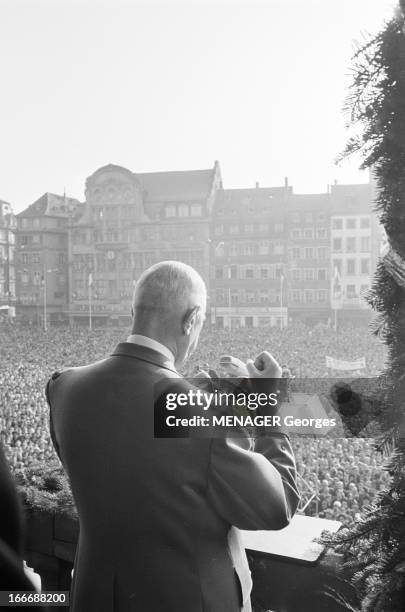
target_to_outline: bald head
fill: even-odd
[[[200,330],[205,317],[206,301],[206,288],[203,279],[191,266],[177,261],[164,261],[154,265],[145,271],[139,279],[133,296],[134,333],[142,334],[151,337],[168,346],[172,350],[175,345],[180,353],[184,353],[183,358],[197,343]]]
[[[133,308],[135,314],[141,310],[149,312],[152,318],[157,311],[161,317],[173,312],[179,313],[200,304],[201,299],[206,300],[206,290],[204,282],[200,275],[189,265],[176,261],[163,261],[152,266],[143,273],[139,279],[134,293]]]

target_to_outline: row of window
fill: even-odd
[[[342,259],[333,259],[333,270],[338,272],[340,276],[344,273],[348,275],[354,275],[358,274],[365,275],[370,275],[371,269],[371,260],[367,258],[364,258],[359,261],[355,259],[347,259],[345,263]]]
[[[240,290],[231,292],[219,291],[216,292],[216,305],[220,306],[225,305],[247,305],[258,304],[263,305],[282,306],[280,294],[273,293],[269,291],[263,291],[257,292]],[[289,303],[299,304],[302,303],[307,304],[318,303],[325,304],[328,300],[328,291],[324,289],[316,290],[307,289],[304,291],[294,290],[289,293],[288,299]],[[282,305],[287,306],[289,304],[285,303]]]
[[[284,253],[284,244],[280,241],[258,241],[260,242],[250,243],[245,242],[235,243],[227,242],[226,247],[223,242],[215,247],[215,255],[220,256],[226,255],[231,257],[238,256],[243,256],[266,255],[271,254],[280,255]]]
[[[246,233],[250,234],[255,233],[260,233],[264,234],[269,233],[270,229],[275,233],[282,233],[284,230],[284,224],[280,222],[275,222],[271,227],[269,223],[264,222],[259,224],[247,223],[243,224],[233,223],[225,225],[223,224],[219,224],[215,225],[214,232],[215,235],[222,235],[226,233],[233,234]]]
[[[21,229],[36,229],[43,228],[52,229],[61,228],[65,227],[66,223],[66,218],[42,217],[22,217],[20,221],[19,225]]]
[[[41,258],[40,253],[21,253],[21,263],[24,265],[37,264],[41,264]],[[66,262],[66,254],[62,252],[58,253],[57,260],[58,265],[64,265]]]
[[[169,204],[165,206],[165,217],[201,217],[203,212],[202,204],[195,203],[193,204]]]
[[[219,280],[222,279],[264,279],[274,279],[281,278],[282,270],[281,266],[277,264],[273,265],[269,264],[270,265],[256,266],[238,266],[234,265],[228,266],[215,266],[215,278]]]
[[[290,238],[293,240],[302,240],[315,239],[313,238],[320,239],[324,239],[328,238],[328,230],[322,226],[318,228],[314,228],[292,229],[290,232]]]
[[[333,238],[332,243],[332,252],[346,252],[350,253],[355,252],[369,252],[371,243],[369,236],[363,236],[359,238],[352,236],[343,240],[343,238]]]
[[[329,249],[326,247],[315,247],[309,246],[307,247],[294,247],[290,249],[290,258],[299,260],[302,259],[326,259],[329,253]]]
[[[370,216],[354,217],[332,217],[332,229],[334,230],[353,229],[359,228],[362,229],[369,229],[371,224]]]

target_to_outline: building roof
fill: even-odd
[[[37,200],[16,216],[21,217],[33,217],[42,216],[67,217],[71,211],[79,205],[79,201],[73,198],[72,198],[47,192]]]
[[[220,211],[226,215],[227,213],[234,214],[246,212],[247,213],[252,212],[250,208],[259,209],[262,213],[268,210],[268,212],[274,211],[275,206],[280,210],[280,201],[285,198],[286,194],[290,193],[290,187],[273,187],[271,188],[232,189],[221,189],[217,192],[214,210],[214,214]]]
[[[187,200],[199,200],[207,198],[211,190],[214,177],[215,168],[198,170],[142,173],[136,175],[144,191],[144,198],[146,202],[163,202]]]

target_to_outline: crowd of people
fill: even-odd
[[[52,327],[46,332],[39,328],[2,323],[1,327],[0,364],[0,438],[13,471],[24,469],[36,463],[54,461],[56,457],[49,435],[49,415],[44,392],[46,382],[53,371],[92,362],[108,355],[119,341],[125,340],[128,330],[116,327],[100,327],[91,331],[82,327]],[[253,358],[261,350],[268,350],[297,377],[315,378],[331,375],[324,364],[326,355],[339,359],[354,360],[365,356],[366,368],[361,375],[374,376],[384,368],[385,347],[364,328],[348,327],[335,331],[324,326],[310,328],[297,323],[283,329],[275,328],[220,330],[207,328],[202,334],[197,352],[193,355],[185,368],[184,374],[194,374],[198,369],[220,371],[219,362],[220,355],[231,354],[242,359]],[[346,524],[358,518],[363,510],[387,481],[388,475],[382,468],[384,458],[375,449],[371,440],[363,439],[327,438],[317,439],[298,437],[293,440],[302,494],[302,512],[338,520]]]

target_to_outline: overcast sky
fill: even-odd
[[[393,13],[394,0],[188,0],[184,3],[173,0],[103,0],[0,0],[0,198],[11,202],[18,213],[47,190],[83,199],[85,177],[107,163],[121,164],[136,172],[194,169],[212,167],[216,158],[220,163],[225,187],[275,186],[288,177],[296,192],[322,192],[331,182],[366,182],[368,176],[358,171],[358,159],[337,168],[333,160],[344,146],[346,135],[342,110],[354,40],[361,40],[362,32],[376,32]]]

